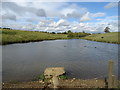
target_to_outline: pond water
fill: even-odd
[[[44,72],[45,68],[50,67],[64,67],[68,75],[71,77],[86,79],[97,78],[103,78],[107,77],[108,71],[108,60],[113,60],[114,62],[114,74],[117,75],[118,73],[118,44],[113,44],[98,42],[91,41],[78,39],[73,39],[69,40],[55,40],[38,42],[30,43],[18,44],[14,44],[6,45],[2,46],[2,72],[3,78],[2,76],[3,81],[11,81],[9,80],[16,81],[25,81],[34,80],[36,77]]]

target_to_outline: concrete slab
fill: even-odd
[[[46,68],[44,72],[45,77],[49,77],[48,78],[52,76],[56,76],[63,75],[65,72],[64,67],[49,67],[51,68]]]

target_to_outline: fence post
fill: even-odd
[[[116,88],[118,84],[118,81],[116,76],[114,75],[112,75],[112,81],[113,79],[112,84],[113,84],[113,88]]]
[[[113,79],[112,81],[113,76],[112,78],[113,72],[113,61],[111,60],[109,61],[108,70],[108,88],[113,88]]]

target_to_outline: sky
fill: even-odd
[[[38,2],[34,0],[30,0],[30,2],[25,2],[24,0],[20,2],[18,1],[7,0],[6,2],[1,2],[0,4],[1,6],[0,15],[2,22],[0,23],[0,27],[9,27],[13,29],[25,30],[34,31],[60,32],[64,32],[70,30],[73,32],[80,32],[84,31],[90,33],[100,33],[104,32],[104,28],[108,26],[110,27],[110,31],[113,32],[119,31],[118,30],[118,3],[116,2],[68,2],[70,1],[62,2]]]

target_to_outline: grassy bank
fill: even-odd
[[[120,32],[112,32],[110,33],[97,34],[93,34],[82,38],[83,39],[95,41],[102,42],[111,43],[120,44],[120,40],[117,38],[120,38],[120,35],[117,34],[120,34]]]
[[[2,39],[0,43],[1,44],[6,45],[4,44],[20,43],[33,42],[46,40],[50,40],[63,39],[71,39],[75,38],[79,39],[83,39],[95,41],[102,42],[111,43],[120,44],[120,40],[118,38],[118,34],[120,34],[120,32],[118,33],[119,32],[115,32],[100,34],[91,34],[91,35],[88,33],[71,33],[73,32],[64,34],[63,33],[61,34],[50,33],[44,32],[42,32],[28,31],[16,30],[0,29],[0,39],[1,39],[2,36]]]
[[[39,41],[48,40],[63,39],[67,39],[67,35],[63,34],[56,34],[46,33],[48,32],[44,33],[46,32],[41,32],[27,31],[18,30],[14,30],[0,29],[0,38],[2,35],[2,42],[0,42],[0,44],[6,45],[4,44],[18,43],[20,43],[32,42]]]

